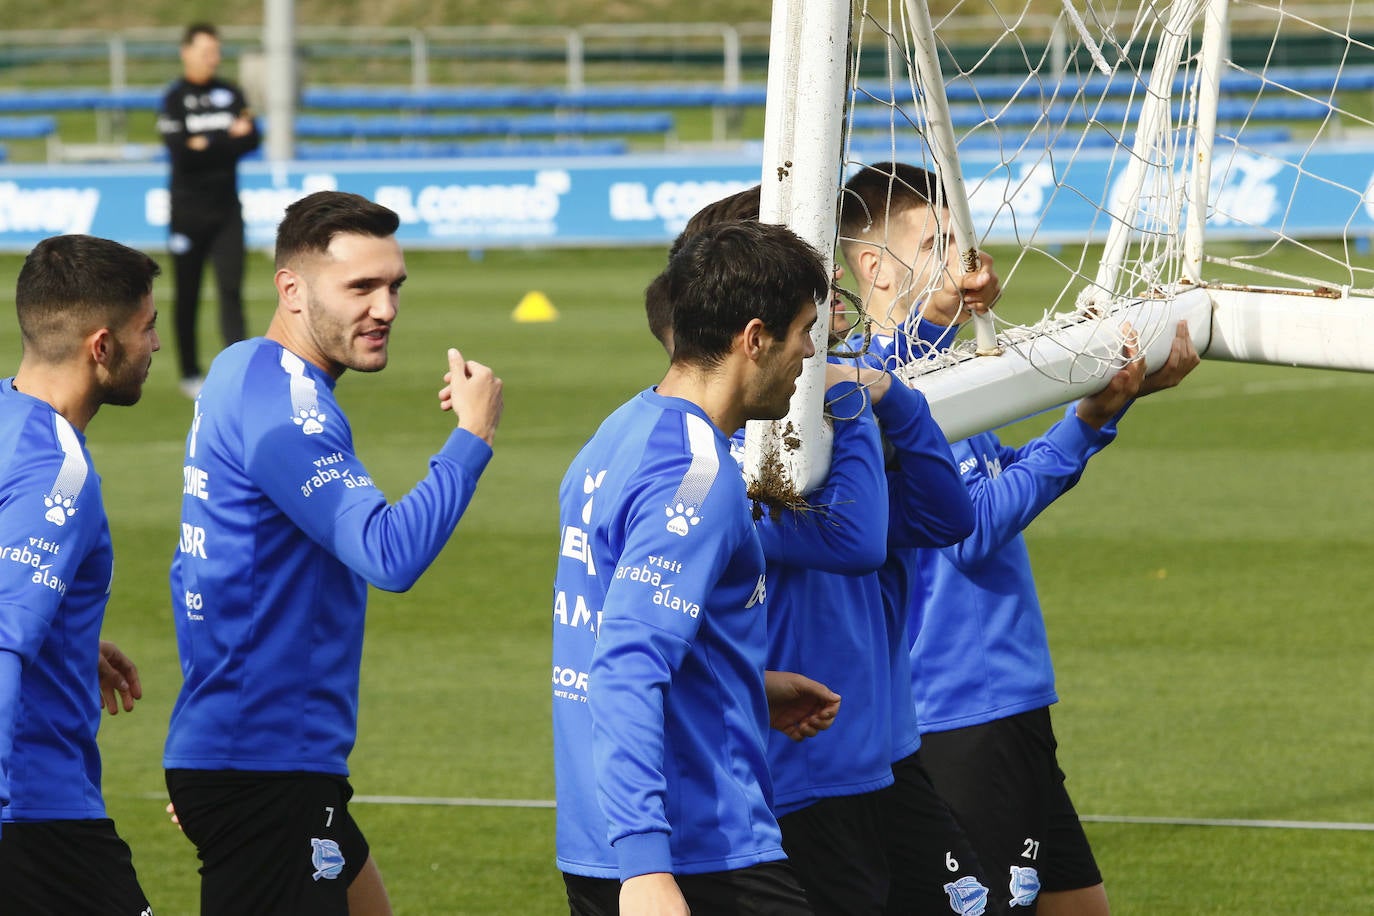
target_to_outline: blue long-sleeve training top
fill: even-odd
[[[1097,431],[1078,418],[1070,404],[1064,417],[1043,435],[1016,449],[1002,444],[993,432],[978,434],[953,446],[975,508],[976,526],[972,535],[951,547],[916,551],[910,637],[913,676],[912,693],[923,732],[943,731],[984,723],[1053,704],[1057,699],[1045,625],[1022,532],[1039,513],[1077,482],[1089,458],[1115,438],[1115,422]]]
[[[85,446],[85,437],[47,403],[15,390],[12,378],[0,382],[0,803],[4,822],[104,818],[100,763],[96,737],[101,711],[98,675],[99,639],[113,572],[113,554],[100,483]]]
[[[696,405],[646,389],[611,415],[572,461],[559,492],[559,552],[553,602],[552,700],[557,808],[557,863],[567,873],[622,880],[651,872],[701,873],[735,869],[784,858],[771,800],[764,733],[769,723],[763,676],[766,641],[764,561],[741,479],[724,436]]]
[[[990,431],[953,444],[952,449],[974,509],[974,527],[970,535],[949,547],[900,552],[885,571],[889,603],[907,600],[912,696],[920,732],[936,732],[971,726],[1050,705],[1057,699],[1045,625],[1022,532],[1039,513],[1077,482],[1088,459],[1115,438],[1118,416],[1098,431],[1078,419],[1071,403],[1062,419],[1040,437],[1018,449],[1005,446]],[[904,325],[903,334],[877,356],[887,366],[918,359],[950,345],[957,330],[912,316]]]
[[[184,681],[173,710],[163,764],[169,768],[320,772],[344,775],[355,738],[367,584],[395,592],[407,590],[440,552],[456,526],[492,453],[489,446],[471,433],[456,428],[430,462],[428,474],[398,502],[389,506],[354,452],[351,429],[334,396],[334,379],[270,339],[257,338],[233,345],[217,356],[198,399],[186,444],[180,537],[171,568],[171,596]]]
[[[834,426],[833,454],[825,485],[807,498],[812,508],[764,518],[759,523],[770,577],[768,668],[801,672],[828,685],[842,696],[842,711],[829,731],[798,744],[775,732],[769,736],[769,759],[775,787],[775,810],[783,815],[824,797],[869,792],[892,782],[891,763],[913,751],[919,740],[911,707],[905,618],[885,608],[878,573],[892,547],[948,544],[972,530],[971,507],[946,443],[931,418],[923,397],[894,380],[877,407],[854,381],[843,381],[827,390],[827,409]],[[882,412],[892,452],[891,468],[886,467],[875,412]]]

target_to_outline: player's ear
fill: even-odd
[[[756,360],[763,351],[766,339],[772,339],[761,318],[754,318],[749,321],[741,332],[742,348],[745,355],[752,360]]]
[[[83,349],[89,356],[93,363],[108,368],[114,358],[115,350],[115,344],[112,331],[107,327],[103,327],[88,334],[83,344]]]
[[[277,270],[274,276],[274,284],[277,290],[280,303],[292,312],[298,313],[303,311],[307,297],[307,290],[304,278],[295,271],[289,268],[284,267]]]
[[[888,289],[892,282],[891,271],[888,265],[890,258],[884,257],[884,249],[874,245],[863,245],[857,247],[850,262],[861,289]]]

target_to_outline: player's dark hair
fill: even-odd
[[[146,254],[110,240],[86,235],[59,235],[41,241],[30,251],[20,270],[16,285],[15,304],[25,352],[44,360],[61,360],[81,336],[101,327],[120,328],[140,309],[161,267]]]
[[[288,265],[300,254],[324,254],[335,236],[342,233],[356,234],[377,238],[386,238],[395,234],[399,226],[399,217],[395,212],[356,194],[337,191],[319,191],[302,198],[287,207],[277,232],[275,256],[275,265],[279,269]]]
[[[937,175],[927,169],[903,163],[881,162],[862,168],[846,182],[841,195],[840,220],[840,236],[845,241],[863,239],[876,230],[881,233],[892,217],[901,213],[947,200]]]
[[[768,334],[782,339],[805,303],[825,301],[829,294],[829,283],[821,257],[812,247],[785,227],[749,221],[733,221],[711,226],[691,236],[665,269],[663,287],[669,305],[674,342],[672,362],[717,366],[729,352],[733,338],[754,318],[761,319]]]
[[[669,252],[670,257],[678,253],[688,238],[708,227],[722,222],[759,219],[761,191],[761,185],[755,185],[750,188],[709,204],[702,208],[691,217],[672,245]]]
[[[218,40],[219,36],[217,28],[214,25],[207,22],[196,22],[187,26],[184,31],[181,41],[181,46],[185,47],[191,45],[197,36],[204,34],[209,36]]]
[[[759,219],[761,186],[757,185],[707,205],[694,214],[672,244],[669,253],[670,259],[679,253],[689,238],[706,228],[725,222]],[[660,274],[646,289],[646,313],[650,331],[667,348],[666,337],[672,330],[672,314],[669,300],[663,284],[664,275]]]
[[[661,273],[645,288],[645,308],[649,329],[654,336],[671,353],[667,338],[672,333],[672,311],[667,288],[666,273]]]

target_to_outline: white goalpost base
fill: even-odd
[[[1374,372],[1374,297],[1343,295],[1340,291],[1220,287],[1207,289],[1214,305],[1212,341],[1204,355],[1209,359],[1302,367]]]
[[[1207,351],[1212,334],[1212,303],[1205,289],[1192,288],[1170,299],[1144,300],[1118,304],[1105,316],[1070,315],[1059,320],[1059,329],[1038,334],[994,357],[969,356],[956,364],[922,372],[920,364],[909,364],[897,373],[927,397],[934,418],[951,443],[1102,390],[1114,369],[1122,366],[1120,325],[1130,323],[1140,337],[1141,355],[1149,372],[1161,366],[1169,354],[1177,321],[1186,319],[1195,348]]]
[[[1187,320],[1194,346],[1205,359],[1281,366],[1374,372],[1374,298],[1344,295],[1332,290],[1260,289],[1219,286],[1186,288],[1172,299],[1142,300],[1116,305],[1106,318],[1071,316],[1061,319],[1062,328],[1028,337],[1027,341],[996,358],[978,358],[968,353],[956,364],[922,370],[921,365],[911,365],[897,373],[927,397],[934,418],[951,442],[1001,426],[1101,390],[1110,374],[1100,370],[1105,364],[1119,366],[1120,324],[1128,321],[1139,331],[1147,373],[1158,368],[1168,356],[1176,321]]]

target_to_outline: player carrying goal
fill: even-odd
[[[909,596],[912,693],[922,734],[920,760],[970,836],[992,883],[993,906],[1027,907],[1029,912],[1101,916],[1109,911],[1104,887],[1057,761],[1048,707],[1057,701],[1046,632],[1022,531],[1044,508],[1075,484],[1090,457],[1114,440],[1117,422],[1135,398],[1178,384],[1200,361],[1184,325],[1179,326],[1166,364],[1148,376],[1128,343],[1125,363],[1100,392],[1069,405],[1063,418],[1044,434],[1019,448],[1005,447],[991,431],[953,444],[953,451],[975,507],[975,531],[953,547],[912,551],[896,560],[914,584]],[[958,291],[960,268],[952,261],[948,212],[936,213],[931,201],[943,200],[935,174],[906,164],[882,163],[860,170],[845,185],[841,217],[841,246],[871,320],[897,315],[901,332],[881,356],[890,364],[948,347],[964,321],[992,303]]]

